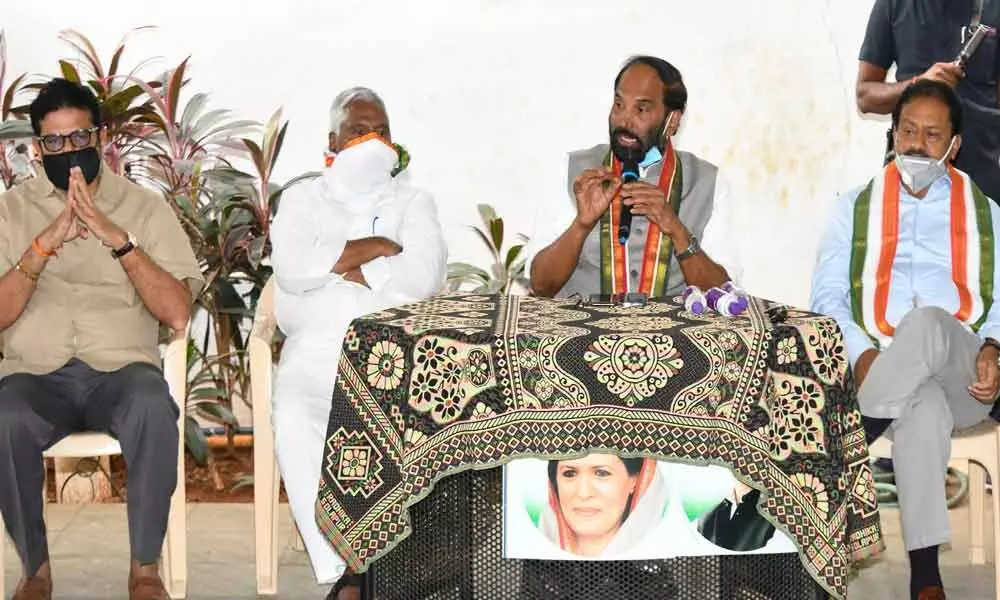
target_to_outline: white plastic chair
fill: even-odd
[[[161,560],[161,575],[168,593],[173,599],[185,598],[187,585],[186,534],[186,500],[184,452],[184,441],[185,405],[187,378],[187,331],[176,333],[163,352],[163,372],[173,399],[180,406],[180,415],[177,425],[179,429],[178,458],[178,484],[171,499],[170,515]],[[44,452],[44,458],[76,458],[109,456],[121,454],[119,442],[109,435],[95,432],[70,434]],[[5,585],[3,563],[5,531],[2,520],[0,520],[0,595]]]
[[[272,345],[277,328],[274,306],[274,291],[275,283],[273,277],[266,282],[259,299],[249,342],[252,404],[254,431],[253,459],[254,471],[254,518],[257,590],[258,595],[276,595],[278,588],[278,531],[279,477],[271,418],[272,410],[273,358]],[[304,545],[293,520],[293,549],[304,550]]]
[[[986,564],[987,555],[985,549],[985,476],[988,474],[994,486],[992,493],[994,545],[993,559],[996,581],[996,599],[1000,600],[1000,530],[1000,492],[997,488],[1000,474],[1000,427],[991,419],[986,422],[957,434],[952,439],[952,445],[950,465],[969,474],[970,562],[975,565]],[[891,441],[883,437],[871,445],[869,452],[872,457],[891,458]],[[976,463],[976,468],[970,468],[970,463]]]

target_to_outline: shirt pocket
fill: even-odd
[[[400,237],[401,215],[397,212],[393,211],[374,216],[371,221],[370,236],[383,237],[398,243],[400,242]]]

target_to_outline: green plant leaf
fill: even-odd
[[[13,98],[20,90],[20,85],[26,76],[26,74],[21,74],[13,80],[4,93],[2,101],[0,105],[0,121],[6,121],[11,113],[12,111]],[[0,86],[3,82],[3,78],[0,76]]]
[[[267,240],[264,236],[253,238],[249,243],[247,252],[249,261],[254,268],[258,268],[263,259],[264,251]]]
[[[133,85],[123,89],[106,99],[104,104],[111,116],[118,115],[127,111],[131,106],[134,100],[144,93],[141,87],[137,85]],[[138,109],[137,114],[142,114],[150,109]]]
[[[23,139],[32,137],[33,132],[29,121],[17,119],[19,120],[8,120],[0,123],[0,140],[6,140]]]
[[[489,236],[488,236],[479,228],[474,226],[470,226],[477,234],[494,256],[497,254],[497,250],[494,246]]]
[[[497,218],[497,216],[494,208],[487,204],[478,204],[477,209],[484,225],[489,227],[489,223]]]
[[[66,60],[59,60],[59,64],[62,76],[66,79],[75,83],[80,83],[81,79],[76,67]]]
[[[503,220],[499,218],[496,218],[489,222],[489,226],[494,249],[499,253],[502,249],[504,230]]]
[[[253,487],[255,484],[255,479],[253,474],[248,474],[240,477],[237,480],[231,488],[230,490],[232,494],[233,493],[242,488],[247,487]]]
[[[208,442],[200,426],[194,417],[188,415],[185,419],[185,444],[195,461],[200,466],[207,466]]]
[[[203,109],[208,99],[207,94],[199,92],[191,96],[182,112],[180,122],[183,124],[192,124],[196,119]],[[222,113],[224,114],[227,112],[223,108]]]
[[[234,426],[238,426],[238,420],[229,408],[218,402],[203,402],[196,405],[198,412],[204,416],[219,423]]]
[[[489,273],[480,267],[466,263],[458,262],[454,262],[447,265],[447,275],[448,279],[462,279],[470,277],[478,278],[485,281],[490,278]]]
[[[61,31],[59,37],[72,46],[81,54],[89,65],[94,75],[99,78],[103,78],[104,74],[100,60],[95,48],[89,39],[82,34],[72,29]]]
[[[251,155],[254,165],[258,172],[263,172],[264,166],[264,158],[260,147],[252,140],[243,137],[242,141],[249,151]]]
[[[188,396],[192,398],[216,400],[221,399],[227,399],[226,391],[217,387],[199,387],[189,390]],[[193,381],[189,383],[195,383]]]
[[[168,110],[164,117],[171,123],[176,122],[176,117],[178,109],[179,95],[182,88],[185,82],[183,76],[188,62],[190,58],[190,56],[182,61],[174,70],[169,80],[168,86],[166,91],[167,95],[167,102]]]
[[[280,130],[274,143],[269,157],[267,175],[269,177],[280,153],[280,150],[289,125],[289,121],[286,121]]]
[[[508,270],[520,254],[524,246],[522,244],[518,244],[513,246],[508,250],[504,265]]]

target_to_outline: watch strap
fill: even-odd
[[[676,254],[677,261],[682,261],[696,254],[700,251],[700,246],[697,237],[690,234],[688,247],[682,252]]]
[[[117,249],[112,250],[111,255],[116,259],[120,259],[136,248],[136,243],[134,238],[131,233],[129,233],[127,242],[121,247]]]

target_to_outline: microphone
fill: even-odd
[[[626,244],[629,237],[631,227],[632,215],[630,207],[626,206],[623,197],[618,230],[618,235],[619,241],[622,245]],[[639,171],[638,160],[633,156],[628,156],[622,159],[622,168],[621,179],[623,184],[639,180]]]
[[[982,43],[986,38],[996,35],[996,30],[989,26],[981,24],[974,28],[969,28],[964,32],[968,37],[954,62],[965,71],[969,62],[976,53]]]

